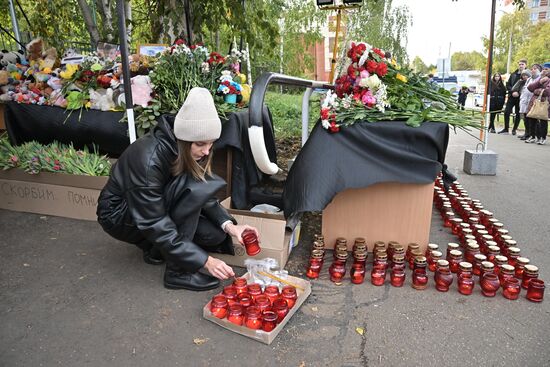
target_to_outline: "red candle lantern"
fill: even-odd
[[[272,311],[264,311],[262,315],[262,330],[266,332],[268,332],[272,331],[276,327],[278,315],[274,312]]]
[[[237,294],[243,293],[247,292],[247,280],[244,278],[235,278],[235,279],[233,282],[233,286],[236,290]]]
[[[439,250],[439,246],[437,244],[433,243],[429,243],[426,249],[424,256],[425,256],[427,260],[430,258],[431,254],[432,251],[436,251]]]
[[[481,268],[480,279],[482,278],[485,273],[493,273],[494,275],[494,264],[490,262],[486,261],[483,261],[481,264]]]
[[[449,263],[449,267],[452,273],[457,273],[459,269],[460,263],[463,262],[463,256],[461,251],[459,250],[451,250],[450,252],[450,256],[448,259]]]
[[[444,221],[444,227],[451,228],[451,221],[456,217],[453,211],[450,210],[445,212],[444,213],[443,217]]]
[[[471,295],[475,284],[473,277],[472,270],[472,265],[467,262],[461,262],[459,266],[459,270],[457,278],[458,286],[458,290],[460,294],[467,295]]]
[[[417,290],[422,290],[427,288],[428,278],[425,268],[418,268],[413,270],[412,277],[412,287]]]
[[[276,299],[279,298],[280,294],[279,291],[279,287],[275,285],[269,285],[265,287],[264,291],[264,295],[267,296],[270,302],[270,304],[273,304]]]
[[[498,255],[500,255],[500,248],[497,246],[492,245],[488,245],[487,248],[488,248],[487,257],[487,261],[489,261],[494,263],[495,261],[495,257]],[[492,241],[487,241],[486,244],[489,244],[489,242],[494,242]]]
[[[225,297],[226,298],[228,303],[230,306],[235,303],[237,302],[237,291],[235,287],[231,285],[224,287],[222,293]]]
[[[246,308],[252,305],[252,298],[250,294],[246,292],[238,294],[237,298],[240,305],[244,307],[242,308]]]
[[[292,286],[288,285],[282,288],[281,295],[282,299],[283,299],[287,302],[288,306],[289,310],[290,309],[294,306],[296,302],[298,297],[297,296],[296,288]]]
[[[386,250],[385,245],[386,244],[382,241],[375,241],[374,244],[373,253],[375,253],[379,250]]]
[[[357,252],[361,252],[366,250],[367,248],[366,242],[365,238],[359,237],[355,239],[354,244],[352,250],[354,253]]]
[[[348,255],[347,252],[337,252],[337,259],[330,265],[329,270],[330,280],[337,285],[341,285],[346,272],[345,263]]]
[[[481,254],[476,254],[474,257],[473,270],[473,274],[479,276],[480,276],[481,272],[481,263],[485,261],[487,259],[485,255]]]
[[[442,254],[441,252],[436,250],[437,251],[432,251],[429,258],[428,259],[428,269],[433,272],[435,272],[436,268],[437,261],[441,260],[442,256]]]
[[[451,255],[451,251],[455,250],[459,250],[460,249],[460,245],[456,243],[448,243],[447,245],[446,256],[446,260],[448,260],[449,262]]]
[[[376,286],[381,286],[385,283],[386,273],[386,269],[385,265],[382,267],[378,266],[373,266],[373,268],[371,272],[371,284],[375,285]]]
[[[519,280],[513,277],[506,279],[503,284],[503,293],[502,293],[504,297],[510,300],[514,300],[518,299],[520,291],[520,284]]]
[[[515,267],[516,265],[517,259],[518,257],[519,259],[521,250],[517,247],[512,247],[508,248],[508,263],[513,266]]]
[[[232,322],[232,323],[240,326],[243,325],[244,317],[244,313],[242,305],[238,304],[234,304],[230,306],[229,307],[228,321]]]
[[[408,244],[407,250],[405,254],[405,261],[407,262],[409,261],[413,251],[416,251],[420,249],[420,248],[419,244],[413,243],[409,243],[411,244]]]
[[[465,260],[473,264],[475,261],[475,255],[480,253],[478,244],[473,242],[469,242],[466,247],[465,256]]]
[[[506,256],[509,256],[509,248],[514,247],[518,247],[517,244],[518,243],[509,236],[503,236],[503,240],[500,246],[498,247],[501,247],[501,253]]]
[[[252,284],[248,284],[248,292],[252,298],[252,300],[256,299],[254,298],[262,294],[262,290],[260,285],[257,283],[250,283]]]
[[[355,284],[359,284],[363,283],[365,276],[365,267],[364,263],[356,262],[352,265],[350,272],[351,283]]]
[[[416,258],[421,257],[424,259],[424,263],[427,264],[427,260],[425,256],[423,256],[419,248],[418,250],[413,250],[411,253],[411,255],[408,262],[409,266],[409,269],[413,269],[415,268],[415,264]]]
[[[390,278],[390,282],[392,286],[397,287],[402,287],[404,283],[405,279],[405,272],[404,268],[398,267],[393,267],[391,271]]]
[[[251,306],[246,309],[245,314],[244,325],[249,328],[252,329],[258,330],[262,328],[262,316],[261,312],[259,308],[255,306]]]
[[[452,234],[457,235],[459,234],[460,229],[460,225],[463,221],[462,219],[458,218],[454,218],[451,222],[451,226]]]
[[[500,271],[500,267],[505,264],[508,264],[508,259],[506,256],[500,255],[496,255],[495,258],[494,265],[495,263],[495,274],[498,274]]]
[[[272,307],[273,311],[277,313],[278,316],[277,321],[279,323],[285,318],[288,313],[289,310],[287,302],[284,299],[280,298],[275,300]]]
[[[526,296],[528,300],[532,301],[533,302],[541,302],[543,301],[545,285],[543,280],[537,279],[534,279],[530,280],[529,285]]]
[[[445,260],[440,260],[437,262],[437,266],[434,278],[437,290],[441,292],[447,292],[453,280],[453,276],[449,268],[449,262]]]
[[[509,278],[514,278],[515,272],[515,271],[514,267],[508,264],[503,264],[505,265],[500,266],[497,276],[499,277],[499,282],[500,280],[501,285],[504,285],[506,280],[511,279]]]
[[[496,291],[500,288],[500,283],[498,277],[493,273],[484,273],[481,278],[480,283],[482,294],[487,297],[493,297],[496,295]]]
[[[522,279],[525,265],[529,265],[530,261],[528,258],[522,257],[518,257],[516,261],[515,274],[514,274],[516,278],[521,279]]]
[[[532,281],[532,279],[537,279],[539,270],[537,266],[532,265],[528,264],[530,265],[525,265],[524,268],[521,284],[522,288],[527,289],[530,281]]]
[[[264,294],[255,297],[254,302],[255,306],[261,311],[259,312],[263,312],[271,308],[271,303],[268,297]]]
[[[314,251],[313,249],[310,258],[308,267],[306,272],[306,276],[311,279],[316,279],[319,277],[322,266],[324,261],[323,256],[324,258],[324,250],[320,250],[316,249]]]
[[[212,298],[210,306],[210,310],[214,317],[221,319],[225,318],[227,316],[228,308],[228,303],[226,297],[222,295],[217,295]]]
[[[241,237],[245,247],[247,255],[250,256],[254,256],[258,254],[261,250],[258,239],[254,230],[248,229],[247,229],[242,232]]]
[[[366,267],[366,263],[367,257],[368,255],[366,250],[362,251],[355,252],[353,253],[354,263],[355,264],[362,264],[364,269],[365,265]]]

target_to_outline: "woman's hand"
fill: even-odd
[[[205,269],[213,276],[221,280],[224,280],[235,276],[233,269],[223,261],[209,256],[204,266]]]
[[[515,91],[512,93],[513,98],[514,97],[519,97],[519,93]]]
[[[229,223],[225,228],[225,231],[232,236],[238,239],[238,241],[242,244],[243,244],[242,237],[242,232],[248,229],[253,230],[255,233],[259,242],[260,238],[259,233],[257,229],[251,226],[247,225],[234,225],[233,223]]]

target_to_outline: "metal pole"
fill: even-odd
[[[334,81],[334,77],[336,65],[336,61],[338,49],[338,39],[340,27],[341,15],[341,9],[337,9],[337,21],[335,35],[334,42],[333,53],[331,61],[331,71],[329,77],[329,83],[331,83]]]
[[[9,0],[10,15],[12,23],[13,33],[14,31],[15,38],[18,44],[21,45],[21,38],[20,36],[18,23],[13,2],[13,0]],[[24,48],[22,48],[23,50],[24,52]]]
[[[124,0],[117,0],[118,23],[122,66],[123,70],[123,78],[125,97],[125,101],[128,120],[128,128],[130,143],[133,143],[136,139],[136,131],[135,126],[133,104],[131,86],[131,77],[128,59],[128,46],[126,26],[125,7]]]
[[[493,53],[494,34],[495,20],[496,0],[492,0],[491,20],[490,25],[490,30],[488,52],[487,64],[486,69],[486,76],[483,109],[483,113],[486,114],[486,119],[488,122],[491,114],[486,112],[490,110],[490,98],[488,98],[489,83],[490,83],[492,73]],[[483,150],[486,150],[488,145],[488,134],[486,130],[488,125],[483,119],[482,121],[482,128],[480,131],[480,138],[483,142]]]

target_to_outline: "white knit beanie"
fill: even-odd
[[[190,142],[215,140],[219,138],[221,134],[221,123],[211,94],[207,89],[195,87],[191,89],[183,105],[175,117],[174,128],[174,133],[177,139]]]

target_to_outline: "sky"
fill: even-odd
[[[408,35],[407,51],[411,61],[419,55],[426,65],[436,64],[438,58],[449,57],[449,43],[450,45],[450,54],[461,51],[483,51],[482,36],[488,36],[490,29],[491,0],[486,0],[393,0],[393,6],[406,5],[413,19],[413,25],[409,28]],[[499,9],[505,9],[502,0],[497,0],[496,25],[503,14]]]

